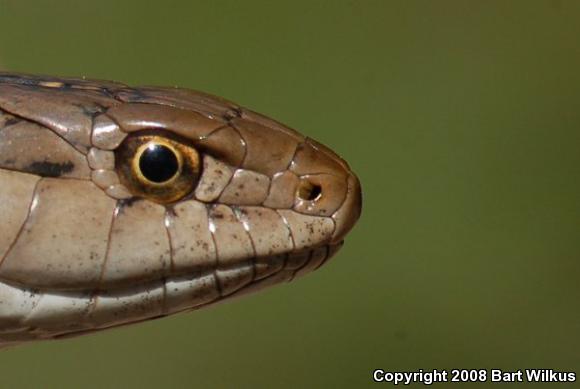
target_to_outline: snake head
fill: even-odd
[[[336,253],[361,213],[361,184],[346,162],[328,148],[278,122],[218,97],[185,89],[148,87],[134,88],[115,83],[27,76],[0,75],[0,189],[0,197],[8,215],[4,238],[0,240],[0,338],[30,340],[78,334],[194,309],[296,278],[317,269]]]

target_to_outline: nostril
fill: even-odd
[[[301,176],[297,182],[295,191],[293,191],[294,199],[294,204],[293,209],[298,212],[320,217],[325,217],[330,216],[338,210],[345,199],[347,187],[344,177],[321,173]]]
[[[322,189],[320,185],[315,184],[308,180],[302,180],[299,185],[297,192],[297,196],[301,199],[307,201],[316,201],[321,197],[322,193]]]

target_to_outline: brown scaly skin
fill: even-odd
[[[320,267],[336,252],[361,213],[361,194],[359,182],[344,160],[324,146],[271,119],[214,96],[185,89],[145,87],[135,88],[112,82],[0,73],[0,212],[3,216],[0,240],[0,342],[5,344],[78,335],[198,308],[282,282],[286,282]],[[169,159],[151,163],[157,155],[150,150],[162,150]],[[155,178],[166,170],[168,175]]]

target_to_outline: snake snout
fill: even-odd
[[[336,243],[342,241],[346,235],[351,230],[358,220],[362,211],[362,192],[360,182],[354,173],[350,172],[347,179],[346,196],[344,201],[340,207],[332,216],[335,223],[335,229],[330,243]]]
[[[332,150],[310,138],[306,138],[305,142],[299,147],[291,165],[291,170],[300,175],[300,182],[297,189],[294,207],[296,211],[312,215],[332,218],[335,225],[334,231],[327,243],[335,244],[343,240],[346,235],[353,227],[360,216],[362,207],[362,199],[361,186],[359,180],[344,160]]]

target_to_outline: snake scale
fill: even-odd
[[[195,309],[294,279],[318,268],[336,253],[361,213],[361,184],[346,162],[328,148],[278,122],[219,97],[186,89],[155,87],[131,87],[117,82],[0,73],[0,210],[2,226],[0,237],[0,347],[30,341],[75,336]]]

